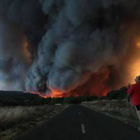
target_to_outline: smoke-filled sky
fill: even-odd
[[[92,94],[104,95],[108,90],[132,83],[135,76],[140,74],[140,0],[59,0],[1,0],[0,3],[0,89],[7,90],[27,90],[31,92],[36,92],[45,95],[56,95],[61,93],[65,93],[65,96],[74,94],[77,95]]]

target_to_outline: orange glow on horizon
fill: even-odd
[[[46,93],[42,93],[40,94],[39,92],[31,91],[28,93],[35,94],[39,94],[40,97],[45,98],[59,98],[64,97],[64,94],[60,92],[60,91],[56,89],[51,89],[53,90],[50,94],[46,95],[44,94]]]
[[[105,84],[108,78],[109,78],[110,71],[109,69],[105,69],[96,74],[91,77],[88,82],[74,90],[70,92],[65,94],[66,93],[63,93],[58,89],[51,87],[51,89],[49,90],[51,90],[50,94],[46,95],[44,94],[46,93],[42,93],[40,94],[36,92],[29,92],[35,94],[39,94],[40,97],[45,98],[54,98],[71,97],[88,96],[97,96],[101,97],[102,96],[106,96],[109,91],[109,87]]]
[[[131,66],[130,74],[131,78],[131,83],[134,83],[134,79],[139,75],[140,75],[140,59],[139,59],[135,61],[136,62],[132,64],[134,65]]]
[[[139,50],[140,49],[140,36],[136,42],[136,46]]]
[[[139,58],[140,50],[140,37],[136,39],[136,42],[135,47],[137,48],[136,53],[136,55],[134,61],[130,66],[129,69],[130,69],[129,73],[130,71],[130,83],[134,83],[134,79],[138,76],[140,75],[140,56]]]

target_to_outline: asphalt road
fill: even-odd
[[[55,117],[42,126],[36,129],[25,136],[15,140],[140,140],[140,132],[136,131],[138,130],[117,120],[104,115],[93,111],[87,108],[83,107],[79,105],[74,105],[68,108],[60,114]]]

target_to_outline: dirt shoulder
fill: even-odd
[[[91,109],[93,109],[93,110],[104,114],[119,120],[125,123],[133,126],[134,127],[138,127],[139,125],[138,118],[135,111],[134,107],[132,107],[130,103],[128,103],[124,100],[111,100],[113,101],[107,100],[100,100],[102,101],[98,101],[86,102],[82,103],[82,105]]]

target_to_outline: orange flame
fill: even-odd
[[[52,92],[51,90],[50,94],[46,95],[45,93],[42,93],[31,91],[28,93],[35,94],[39,94],[40,97],[45,98],[59,98],[64,97],[64,94],[59,91],[59,90],[52,88],[51,87]]]
[[[45,95],[45,93],[42,93],[40,94],[36,92],[29,92],[34,94],[38,94],[41,96],[39,97],[46,98],[50,98],[48,97],[55,98],[68,97],[72,96],[76,97],[83,96],[106,96],[109,90],[109,87],[105,84],[107,80],[109,77],[110,72],[109,69],[103,69],[105,70],[93,75],[88,82],[74,90],[70,92],[65,94],[66,93],[62,93],[59,89],[54,89],[56,88],[51,87],[51,93],[49,95]]]

